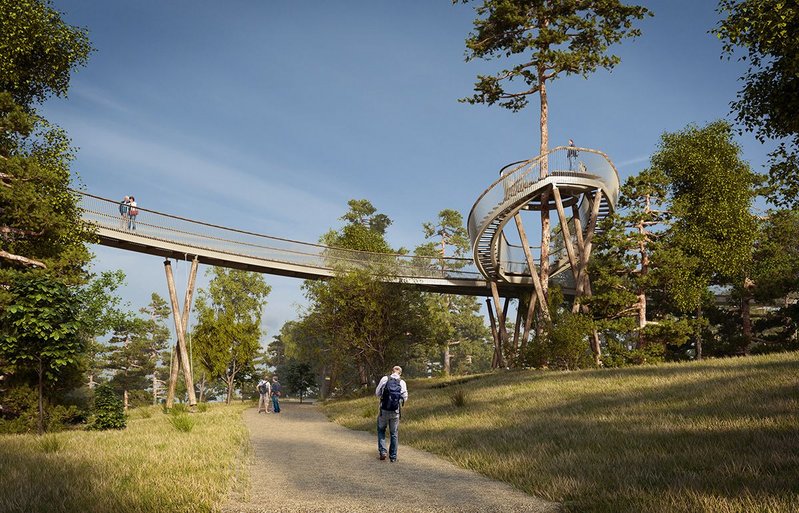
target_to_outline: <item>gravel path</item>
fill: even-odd
[[[281,414],[257,414],[255,409],[246,410],[243,415],[250,433],[253,450],[251,471],[251,488],[244,496],[232,497],[224,508],[225,512],[478,512],[557,512],[557,505],[525,494],[505,484],[458,467],[438,457],[402,444],[402,426],[400,432],[399,462],[378,461],[375,434],[349,430],[329,421],[315,406],[286,403]]]

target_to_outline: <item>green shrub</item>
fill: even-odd
[[[94,406],[94,412],[92,420],[89,427],[96,430],[117,429],[124,429],[126,426],[126,420],[122,401],[116,394],[110,385],[104,384],[99,386],[95,389]]]
[[[2,411],[2,420],[0,420],[0,433],[18,434],[36,431],[38,419],[38,396],[36,391],[27,385],[9,387],[5,392],[2,399],[3,410]]]
[[[450,392],[449,397],[450,401],[454,407],[458,408],[462,408],[466,406],[467,402],[467,398],[466,391],[462,388],[459,387]]]
[[[151,405],[153,400],[152,395],[150,392],[143,390],[130,390],[128,393],[128,403],[129,407],[145,407]]]
[[[197,409],[199,413],[205,413],[209,408],[209,406],[207,402],[201,402],[197,404]]]
[[[169,410],[169,414],[174,415],[179,415],[188,413],[189,411],[188,405],[184,403],[175,403],[171,409]]]
[[[179,414],[174,414],[170,416],[170,422],[178,431],[185,432],[190,432],[195,425],[196,421],[193,417],[185,413],[181,413]]]
[[[151,407],[141,407],[136,409],[140,418],[143,419],[147,419],[152,417],[153,413],[153,411]]]
[[[54,453],[60,451],[65,445],[63,440],[59,437],[55,435],[44,435],[38,439],[38,444],[40,449],[45,453]]]
[[[38,424],[38,395],[36,390],[26,385],[8,387],[2,399],[2,418],[0,418],[0,433],[18,434],[36,432]],[[52,405],[45,400],[44,409],[45,430],[50,431],[59,431],[69,424],[76,424],[84,420],[84,413],[76,406]]]
[[[84,418],[84,415],[79,408],[73,405],[68,406],[60,405],[56,405],[46,409],[45,413],[46,421],[46,431],[62,431],[67,425],[80,423]]]

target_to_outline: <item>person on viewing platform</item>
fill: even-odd
[[[574,167],[574,163],[578,157],[578,153],[575,147],[573,139],[569,139],[569,148],[567,151],[567,156],[569,163],[569,170],[572,171]]]
[[[137,208],[137,204],[134,197],[130,195],[128,206],[129,210],[128,211],[128,230],[136,230],[136,218],[139,212]]]
[[[124,196],[123,200],[119,203],[119,211],[121,216],[120,221],[120,228],[124,229],[128,222],[129,202],[130,200],[128,196]]]
[[[402,367],[394,366],[391,374],[383,377],[376,388],[375,395],[380,398],[379,414],[377,421],[377,428],[379,459],[385,461],[387,454],[391,462],[397,462],[398,442],[398,432],[402,406],[407,401],[408,395],[406,382],[401,379]],[[390,445],[387,451],[385,445],[386,427],[390,431]]]

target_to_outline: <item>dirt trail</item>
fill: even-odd
[[[557,512],[557,505],[525,494],[505,484],[458,467],[438,457],[402,444],[402,428],[400,434],[399,462],[394,463],[377,460],[376,435],[347,429],[331,422],[314,406],[287,403],[280,414],[257,414],[255,409],[244,411],[244,420],[250,432],[253,449],[251,472],[251,488],[244,496],[232,497],[224,508],[225,512],[473,512]]]

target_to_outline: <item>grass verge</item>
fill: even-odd
[[[562,503],[566,512],[728,512],[786,513],[799,511],[799,353],[620,369],[567,372],[518,371],[485,376],[462,385],[468,392],[468,402],[456,407],[444,380],[421,380],[409,383],[410,400],[402,415],[401,442],[441,455],[459,465],[509,483],[527,493]],[[363,412],[375,406],[373,397],[325,404],[324,411],[337,422],[353,429],[374,430],[374,416],[364,417]]]
[[[231,486],[246,485],[245,465],[249,447],[249,435],[241,419],[241,411],[251,405],[219,406],[213,405],[207,412],[192,415],[193,427],[189,432],[176,430],[171,424],[172,415],[165,415],[155,407],[152,415],[132,415],[126,430],[97,432],[75,431],[50,434],[42,438],[31,435],[0,435],[0,512],[140,512],[144,511],[173,512],[198,512],[217,511],[227,496]]]

